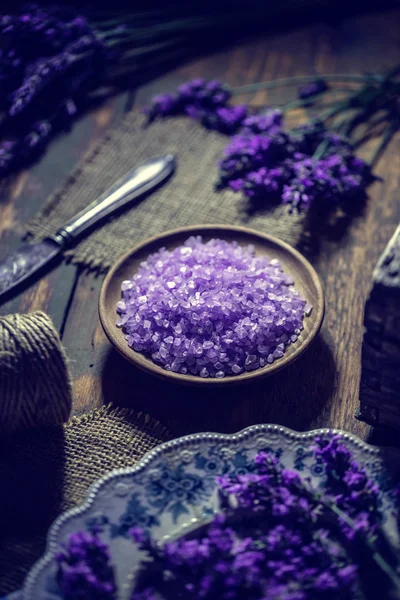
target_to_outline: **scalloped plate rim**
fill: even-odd
[[[326,433],[339,434],[348,441],[372,455],[379,455],[383,452],[381,447],[371,445],[349,432],[333,428],[321,428],[304,432],[299,432],[283,426],[274,424],[259,424],[249,426],[235,433],[226,433],[206,432],[190,434],[164,442],[144,454],[136,465],[113,470],[100,478],[89,487],[85,500],[81,504],[66,511],[57,517],[49,529],[46,539],[46,548],[44,554],[32,567],[25,579],[22,590],[24,599],[34,591],[35,580],[37,575],[54,559],[54,553],[59,544],[57,538],[61,526],[75,517],[88,511],[95,500],[96,496],[105,484],[115,477],[129,475],[133,476],[145,469],[151,461],[167,450],[184,445],[188,442],[202,441],[209,439],[239,441],[255,431],[272,432],[289,436],[295,439],[302,440]]]

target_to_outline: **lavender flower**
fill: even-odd
[[[301,153],[308,156],[312,156],[316,150],[326,138],[327,132],[324,124],[319,119],[302,125],[295,128],[290,132],[292,142],[296,152]]]
[[[5,140],[0,145],[0,177],[7,175],[12,169],[14,164],[16,153],[17,141]]]
[[[221,513],[216,515],[212,522],[185,536],[162,546],[154,542],[142,528],[136,527],[130,531],[131,538],[147,556],[137,576],[130,600],[216,600],[345,600],[390,597],[386,569],[381,568],[386,559],[394,560],[391,551],[379,536],[381,518],[377,486],[355,460],[340,435],[316,436],[313,459],[324,467],[324,492],[293,470],[284,468],[271,452],[259,452],[248,474],[238,475],[226,474],[217,478],[219,489]],[[67,545],[58,556],[60,586],[65,598],[113,600],[116,593],[108,551],[96,535],[80,532],[70,537]],[[371,539],[371,532],[374,538],[371,555],[365,557],[365,547],[358,542],[366,538]],[[394,568],[393,582],[398,583]],[[393,496],[399,496],[397,487]],[[377,549],[381,552],[377,561]],[[347,519],[341,517],[345,512]]]
[[[29,156],[30,159],[33,154],[39,153],[47,144],[48,139],[51,134],[52,128],[51,124],[47,121],[39,121],[34,123],[31,130],[25,137],[22,143],[22,155]]]
[[[79,532],[70,535],[65,546],[56,557],[58,568],[57,578],[62,592],[64,600],[113,600],[116,596],[116,587],[113,569],[110,562],[110,554],[107,545],[102,542],[96,533]]]
[[[357,200],[365,194],[365,188],[371,180],[371,174],[367,164],[352,155],[346,157],[338,154],[333,154],[325,158],[318,160],[308,158],[293,163],[293,178],[283,187],[282,200],[283,204],[289,205],[291,210],[296,209],[300,211],[308,210],[313,204],[324,209],[340,205],[345,207],[353,201]]]
[[[70,43],[90,33],[91,29],[86,19],[78,14],[72,9],[53,6],[42,8],[34,4],[24,6],[17,14],[0,16],[0,80],[4,102],[6,92],[10,92],[20,86],[26,69],[32,62],[44,57],[49,57],[60,52]]]
[[[218,478],[223,515],[217,515],[212,523],[197,535],[179,539],[160,548],[139,530],[131,532],[137,542],[146,551],[151,562],[140,574],[131,600],[155,599],[160,596],[169,600],[199,598],[210,600],[221,598],[236,600],[268,598],[274,600],[299,600],[348,599],[358,596],[358,570],[339,543],[335,529],[331,529],[328,522],[321,520],[321,507],[318,495],[314,496],[303,484],[297,472],[281,468],[278,460],[271,454],[260,452],[255,459],[254,472],[237,476],[225,475]]]
[[[181,109],[180,105],[176,97],[171,94],[164,94],[160,95],[157,95],[152,98],[152,103],[151,107],[145,109],[145,114],[147,114],[148,120],[149,123],[160,117],[161,118],[174,115],[179,113]]]
[[[49,121],[35,121],[28,132],[21,141],[13,140],[9,140],[3,141],[0,145],[0,177],[7,176],[17,168],[34,160],[42,153],[52,135],[53,128]]]
[[[314,81],[303,85],[298,88],[298,95],[299,99],[306,99],[311,98],[316,95],[326,91],[329,87],[325,79],[317,79]]]
[[[381,523],[381,514],[379,510],[379,490],[377,485],[369,479],[365,471],[353,458],[351,453],[342,440],[340,435],[326,437],[316,437],[315,456],[321,460],[325,468],[327,478],[325,491],[339,508],[353,519],[355,523],[355,528],[350,527],[346,523],[342,523],[343,532],[351,541],[359,531],[366,535],[374,535]]]
[[[35,4],[29,4],[22,7],[20,11],[12,15],[5,15],[0,18],[0,29],[1,45],[8,47],[13,46],[22,57],[32,60],[40,56],[55,54],[59,52],[73,41],[89,33],[91,29],[86,18],[80,15],[71,8],[53,5],[45,8],[40,7]]]
[[[287,133],[281,128],[282,116],[279,110],[268,114],[245,118],[241,135],[234,137],[224,152],[224,157],[220,163],[220,175],[216,188],[228,187],[235,192],[240,192],[254,203],[263,204],[279,200],[291,210],[306,211],[314,206],[327,211],[339,206],[349,211],[353,204],[364,198],[366,188],[373,179],[369,166],[363,161],[355,156],[348,140],[330,131],[319,121],[301,126]],[[320,148],[323,148],[322,157],[316,159]]]
[[[94,73],[94,65],[101,66],[101,58],[103,48],[100,42],[92,36],[88,35],[70,44],[61,54],[51,58],[39,60],[31,66],[28,72],[28,76],[21,87],[14,92],[11,97],[11,105],[9,109],[9,115],[14,118],[23,111],[46,89],[47,92],[59,93],[59,88],[65,89],[65,84],[69,86],[69,91],[75,91],[84,84],[88,85]],[[61,79],[71,71],[73,66],[76,72],[70,81]],[[80,81],[78,86],[76,80]]]
[[[178,96],[184,106],[192,105],[202,109],[211,110],[226,105],[231,95],[228,89],[220,82],[217,80],[208,81],[198,78],[183,84],[178,87]]]
[[[197,120],[204,120],[204,124],[210,128],[220,130],[224,129],[233,132],[233,124],[237,127],[245,116],[244,109],[236,107],[228,108],[227,103],[231,93],[218,81],[214,80],[208,81],[198,78],[183,84],[179,86],[176,95],[167,94],[154,96],[150,107],[145,108],[144,111],[148,118],[148,122],[152,122],[156,119],[179,114],[186,114]],[[218,110],[226,108],[228,112],[224,112],[217,114]],[[212,122],[219,123],[219,126],[212,126]]]
[[[239,135],[234,137],[224,152],[225,156],[220,163],[220,178],[217,184],[218,189],[229,186],[233,191],[241,191],[249,198],[255,200],[262,198],[274,199],[279,198],[280,193],[290,173],[289,164],[287,160],[290,155],[290,139],[279,127],[271,128],[268,135]]]
[[[283,118],[283,114],[280,110],[276,109],[270,109],[264,113],[248,116],[243,122],[243,126],[242,133],[252,133],[257,134],[266,133],[281,126]]]
[[[206,111],[200,110],[190,104],[185,111],[191,117],[200,121],[202,125],[208,129],[218,131],[225,134],[232,135],[240,128],[247,115],[247,105],[240,105],[229,107],[219,107],[214,110],[216,111]]]

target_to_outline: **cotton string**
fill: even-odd
[[[0,436],[31,427],[47,425],[67,421],[71,410],[72,400],[71,383],[65,355],[58,333],[49,317],[40,311],[28,314],[16,314],[0,317]]]

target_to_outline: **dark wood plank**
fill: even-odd
[[[364,332],[362,354],[362,369],[360,391],[360,409],[359,418],[373,425],[391,426],[400,429],[400,410],[399,403],[400,379],[400,225],[381,256],[373,275],[373,285],[367,301],[364,319]]]
[[[327,300],[327,315],[320,335],[307,353],[290,369],[255,385],[247,385],[216,392],[208,390],[206,396],[202,390],[167,384],[138,371],[124,361],[110,346],[101,330],[97,316],[97,301],[101,280],[82,275],[79,280],[66,325],[64,340],[70,359],[75,382],[75,407],[78,412],[111,401],[122,406],[133,406],[163,421],[176,435],[203,430],[234,431],[254,423],[274,422],[302,430],[318,427],[340,427],[366,438],[369,429],[353,417],[358,405],[363,309],[369,288],[372,272],[379,255],[393,232],[400,216],[396,187],[400,153],[398,141],[392,145],[379,165],[378,172],[385,180],[373,187],[365,213],[350,224],[336,240],[323,237],[319,240],[319,252],[311,258],[324,282]],[[143,87],[138,93],[138,103],[144,105],[155,92],[171,91],[183,80],[197,76],[216,77],[233,85],[313,72],[344,72],[351,73],[387,69],[397,61],[400,38],[400,10],[348,19],[335,28],[317,24],[311,27],[266,38],[250,40],[232,48],[190,63]],[[272,102],[286,102],[293,98],[293,90],[285,88],[271,93],[260,92],[249,98],[238,99],[262,105]]]

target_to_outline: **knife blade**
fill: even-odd
[[[24,244],[0,263],[0,303],[14,290],[51,262],[78,239],[86,233],[107,216],[146,193],[151,191],[168,179],[175,169],[175,160],[172,154],[151,159],[142,165],[128,172],[98,198],[66,223],[53,235],[35,243]]]

